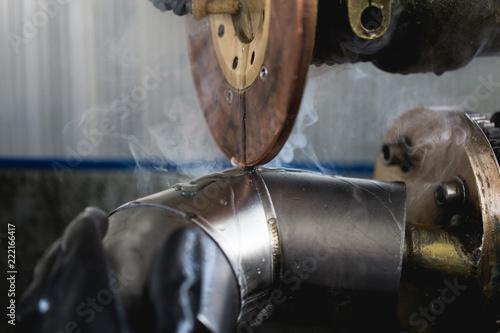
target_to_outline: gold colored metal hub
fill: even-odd
[[[267,46],[269,31],[269,19],[266,20],[266,16],[270,13],[271,0],[248,0],[241,2],[241,8],[239,13],[233,15],[225,14],[211,15],[210,20],[211,36],[219,66],[229,84],[236,89],[244,89],[250,86],[260,74]]]
[[[469,279],[482,291],[486,302],[496,299],[500,293],[500,190],[500,172],[499,165],[492,146],[485,135],[485,125],[480,125],[485,121],[489,122],[484,116],[470,115],[460,111],[443,111],[439,112],[422,108],[409,111],[401,116],[387,132],[382,150],[376,164],[374,179],[390,181],[404,181],[407,189],[407,244],[405,244],[405,265],[422,273],[421,268],[451,276]],[[413,310],[409,310],[402,318],[408,318]],[[405,137],[405,145],[398,144]]]

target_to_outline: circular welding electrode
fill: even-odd
[[[243,166],[252,166],[265,164],[273,159],[281,149],[289,135],[298,111],[314,45],[317,13],[317,0],[246,0],[241,2],[239,14],[211,14],[200,20],[188,19],[188,37],[191,65],[195,86],[204,116],[213,137],[224,154],[235,164]]]

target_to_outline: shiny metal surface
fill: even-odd
[[[232,265],[239,279],[243,299],[251,298],[271,285],[273,281],[272,231],[267,221],[275,217],[270,197],[265,187],[257,173],[237,168],[224,172],[203,177],[186,184],[177,184],[167,200],[160,202],[185,214],[209,234],[219,245],[225,253]]]
[[[404,241],[405,219],[405,188],[403,184],[324,176],[303,172],[265,171],[260,174],[265,182],[273,201],[279,227],[283,254],[282,261],[282,278],[287,279],[287,272],[296,272],[300,275],[307,275],[307,283],[315,285],[341,289],[375,291],[397,293],[400,280]]]
[[[207,256],[213,260],[203,260],[206,279],[203,280],[202,290],[201,308],[197,318],[201,322],[212,332],[233,332],[236,326],[235,319],[239,317],[240,307],[240,299],[238,294],[239,290],[232,267],[228,265],[227,260],[223,253],[217,249],[215,243],[211,242],[212,247],[209,249],[211,256]]]
[[[187,303],[183,305],[184,311],[192,311],[195,318],[205,326],[209,332],[233,332],[240,312],[240,288],[232,267],[229,263],[226,256],[215,242],[200,238],[202,245],[202,255],[201,262],[192,262],[187,265],[201,266],[201,277],[190,277],[194,279],[200,279],[200,288],[194,296],[181,291],[178,294],[179,299],[170,299],[164,295],[176,287],[171,285],[161,287],[169,270],[185,270],[185,268],[171,265],[168,258],[174,258],[179,254],[169,251],[162,250],[162,245],[166,243],[170,236],[176,236],[178,230],[193,225],[189,220],[188,216],[176,210],[156,204],[149,200],[149,202],[135,201],[120,207],[111,214],[109,231],[103,242],[105,250],[116,271],[125,272],[134,277],[124,285],[121,295],[128,317],[133,321],[143,321],[138,316],[143,313],[144,301],[144,291],[149,290],[150,296],[156,307],[168,307],[164,303],[165,299],[169,299],[171,303]],[[199,309],[192,309],[187,305],[191,302],[185,297],[195,297],[199,302]],[[159,318],[157,324],[173,319],[169,317],[167,319]],[[162,259],[158,263],[158,251]],[[184,253],[192,257],[193,253]],[[168,315],[164,312],[163,317]]]
[[[451,180],[442,182],[436,186],[434,194],[434,198],[436,203],[439,207],[443,207],[455,205],[464,205],[467,199],[468,195],[468,189],[460,177],[455,176]]]
[[[157,244],[177,227],[185,225],[197,225],[209,235],[221,249],[230,264],[239,284],[241,304],[240,320],[250,322],[252,315],[260,311],[272,311],[272,307],[261,305],[272,300],[275,288],[288,289],[291,281],[298,278],[298,282],[329,289],[397,293],[402,267],[405,224],[405,189],[404,184],[326,176],[306,172],[263,168],[247,170],[237,168],[206,176],[122,206],[111,216],[110,229],[105,243],[115,262],[137,272],[147,272]],[[138,300],[145,277],[140,278],[129,290],[128,307]],[[208,327],[217,327],[218,316],[207,310],[204,324]],[[225,296],[222,292],[206,296],[212,301]],[[214,271],[212,282],[217,286],[218,272]]]
[[[126,209],[130,206],[137,205],[145,207],[155,207],[163,211],[160,216],[154,217],[155,228],[146,228],[148,233],[154,232],[151,236],[141,235],[142,240],[147,252],[148,246],[157,242],[158,235],[164,234],[164,229],[172,228],[162,214],[166,215],[173,214],[177,216],[173,223],[181,223],[196,224],[215,240],[228,259],[238,280],[241,299],[245,301],[242,305],[246,306],[248,301],[255,299],[272,285],[274,276],[277,268],[272,256],[276,257],[277,239],[272,223],[267,223],[275,217],[270,199],[265,186],[257,173],[238,168],[224,172],[206,176],[184,184],[175,185],[172,189],[149,196],[120,207],[118,211]],[[124,227],[111,223],[111,229],[117,230]],[[131,219],[137,221],[143,220],[142,216],[136,216]],[[136,254],[144,251],[136,247]],[[137,263],[137,266],[147,265],[147,263]],[[146,257],[153,255],[149,252]]]
[[[405,188],[403,184],[324,176],[306,172],[267,169],[261,168],[252,172],[234,169],[227,172],[202,178],[189,184],[177,185],[177,192],[189,200],[180,203],[170,199],[168,205],[187,214],[218,242],[238,272],[245,276],[240,278],[244,297],[248,297],[258,291],[269,287],[273,282],[273,271],[280,270],[282,280],[287,271],[311,271],[308,283],[335,288],[389,292],[398,292],[403,253],[405,220]],[[197,201],[206,203],[196,207]]]

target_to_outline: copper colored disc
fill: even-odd
[[[282,148],[292,128],[299,108],[314,44],[317,12],[317,1],[303,0],[248,0],[249,7],[255,7],[249,17],[255,37],[250,41],[235,36],[236,26],[234,15],[210,15],[199,21],[188,18],[188,38],[192,71],[195,85],[202,110],[209,128],[216,142],[225,155],[235,164],[243,166],[262,165],[272,160]]]

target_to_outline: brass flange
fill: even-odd
[[[438,241],[439,252],[449,246],[450,259],[459,253],[448,271],[443,265],[437,269],[452,275],[469,275],[475,278],[486,299],[492,299],[500,295],[500,171],[495,153],[480,125],[477,118],[460,111],[445,111],[437,112],[429,109],[421,108],[408,111],[399,118],[388,131],[384,140],[384,147],[391,147],[391,143],[400,142],[404,137],[405,145],[394,145],[399,148],[403,147],[406,151],[400,156],[411,161],[404,163],[397,159],[389,159],[390,152],[382,151],[376,163],[374,178],[391,181],[404,181],[407,187],[407,221],[418,224],[443,227],[448,230],[467,230],[467,235],[457,234],[461,239],[465,255],[454,250],[457,238],[450,234],[443,236],[442,230],[426,229],[425,233],[433,232],[435,242],[439,237],[448,241]],[[388,160],[398,160],[399,163],[387,163]],[[442,255],[437,253],[435,259]],[[393,153],[400,153],[399,149]]]

